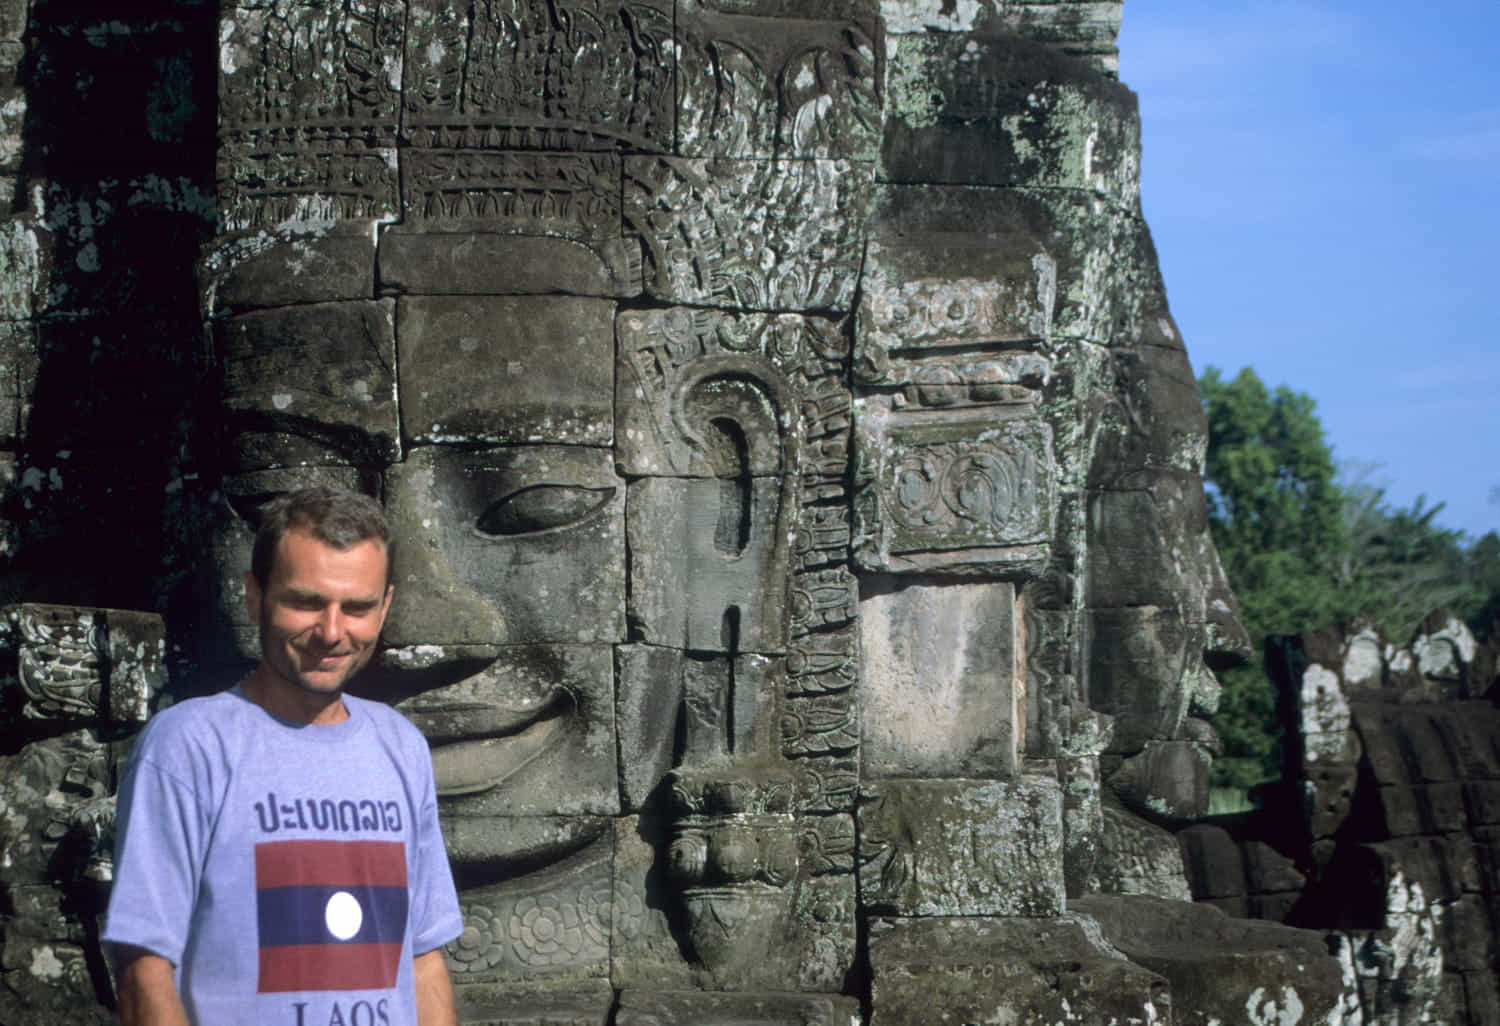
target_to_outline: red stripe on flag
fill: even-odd
[[[321,944],[317,945],[292,945],[260,949],[258,993],[301,991],[389,989],[395,987],[402,948],[402,944]]]
[[[258,889],[309,885],[318,886],[347,886],[357,884],[373,886],[407,886],[405,843],[384,841],[346,841],[298,840],[262,843],[255,846],[256,884]]]

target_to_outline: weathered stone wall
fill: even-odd
[[[1497,706],[1496,652],[1450,615],[1436,613],[1403,645],[1391,643],[1365,623],[1280,640],[1273,662],[1285,699],[1288,771],[1282,787],[1269,790],[1263,810],[1221,823],[1198,824],[1179,833],[1196,899],[1228,911],[1325,931],[1358,994],[1360,1015],[1366,1023],[1500,1023],[1500,883],[1495,847],[1500,834],[1500,711]]]
[[[1219,667],[1247,651],[1203,516],[1203,415],[1139,208],[1135,97],[1114,78],[1119,1],[474,0],[251,0],[96,6],[0,4],[14,70],[6,321],[15,352],[9,547],[0,585],[18,623],[68,623],[85,656],[26,656],[40,642],[17,629],[0,776],[19,870],[8,878],[0,1020],[103,1019],[111,987],[97,937],[114,774],[147,707],[223,686],[257,658],[240,586],[259,502],[300,484],[335,483],[376,493],[390,511],[402,552],[384,649],[359,686],[408,714],[430,738],[467,930],[448,952],[467,1023],[534,1023],[1066,1022],[1344,1022],[1339,966],[1308,935],[1274,924],[1238,924],[1193,905],[1169,829],[1203,813]],[[120,677],[116,633],[166,666]]]

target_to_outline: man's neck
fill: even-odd
[[[242,689],[246,697],[274,716],[284,720],[307,725],[321,726],[334,724],[348,719],[349,714],[341,691],[326,693],[308,691],[283,678],[263,661],[247,678]]]

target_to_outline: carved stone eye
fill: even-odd
[[[475,531],[481,535],[493,537],[523,534],[567,526],[580,522],[610,502],[615,494],[615,487],[589,488],[568,485],[540,484],[513,492],[488,506],[475,521]]]

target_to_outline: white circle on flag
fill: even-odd
[[[330,933],[339,940],[348,940],[359,932],[363,918],[363,910],[357,898],[348,892],[338,891],[329,898],[325,907],[325,923]]]

